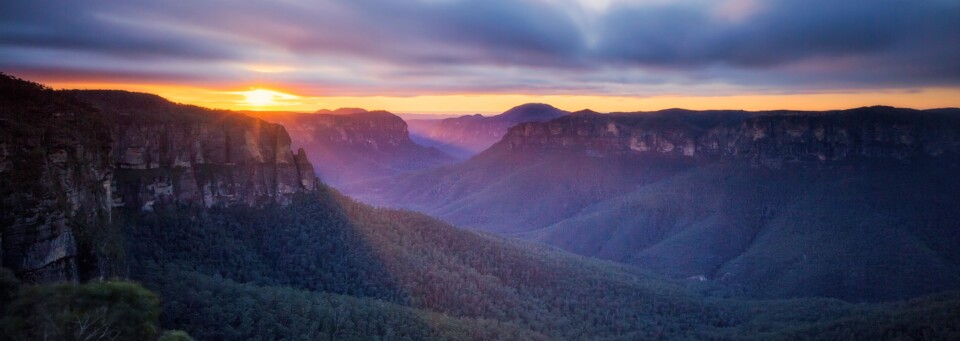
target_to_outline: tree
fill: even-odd
[[[62,284],[31,286],[19,291],[8,307],[8,315],[2,324],[7,332],[6,336],[18,340],[60,340],[83,341],[108,340],[151,340],[156,337],[160,310],[158,298],[151,292],[134,283],[122,282],[102,282],[79,285],[71,284]]]

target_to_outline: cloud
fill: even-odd
[[[688,84],[725,84],[738,89],[778,89],[802,91],[875,87],[960,86],[960,21],[960,2],[953,0],[906,1],[902,0],[677,0],[434,0],[140,1],[136,2],[40,0],[0,2],[0,70],[41,75],[69,75],[119,79],[140,77],[158,81],[238,83],[265,82],[289,84],[319,92],[309,95],[342,94],[358,95],[481,92],[649,94],[659,88],[698,90]]]
[[[748,74],[765,71],[778,77],[788,77],[794,72],[798,80],[813,81],[811,72],[826,82],[872,83],[878,81],[895,84],[901,81],[911,85],[927,82],[939,84],[960,82],[960,50],[954,42],[960,39],[960,3],[949,1],[853,0],[835,1],[813,0],[774,0],[763,3],[762,7],[743,6],[749,10],[736,12],[737,20],[717,20],[728,18],[729,13],[718,17],[701,6],[677,3],[653,7],[622,7],[614,10],[603,20],[601,40],[596,52],[600,58],[628,65],[685,70],[691,73],[718,66]],[[740,82],[751,82],[756,79],[741,79]],[[737,81],[729,72],[724,76]],[[721,5],[719,10],[730,10]]]
[[[69,51],[83,51],[132,58],[149,59],[153,57],[164,58],[213,59],[229,57],[232,51],[228,48],[217,49],[207,42],[199,39],[188,32],[172,32],[154,27],[136,24],[138,19],[134,16],[121,21],[119,17],[111,17],[109,11],[100,11],[95,7],[88,7],[88,2],[66,1],[44,1],[28,2],[13,1],[0,4],[0,46],[6,48],[32,48]]]

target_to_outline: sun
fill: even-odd
[[[247,91],[237,92],[237,94],[243,95],[245,104],[257,107],[276,106],[285,104],[277,100],[289,100],[299,98],[297,96],[272,90],[262,89],[254,89]]]

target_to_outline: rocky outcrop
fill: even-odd
[[[488,148],[502,139],[509,128],[524,122],[544,122],[570,114],[546,104],[531,103],[518,106],[498,115],[487,117],[478,114],[438,120],[409,120],[411,133],[415,141],[424,145],[435,147],[450,154],[464,159],[472,156]]]
[[[858,158],[906,160],[960,154],[960,111],[921,111],[883,107],[871,107],[835,112],[763,112],[755,113],[710,111],[702,112],[674,110],[651,113],[613,114],[607,115],[585,112],[549,122],[524,123],[513,128],[496,148],[508,149],[575,150],[597,157],[650,153],[701,160],[746,160],[763,167],[778,168],[785,164],[803,162],[835,162]]]
[[[100,235],[111,220],[109,199],[113,174],[110,159],[110,142],[107,125],[101,116],[89,107],[69,97],[39,85],[0,75],[0,181],[1,200],[0,205],[0,262],[27,282],[71,281],[103,275],[105,258],[110,256],[108,252],[98,254],[92,251],[101,246],[90,242],[91,237]]]
[[[117,173],[113,205],[151,210],[154,205],[173,202],[200,204],[208,207],[238,204],[259,205],[271,202],[287,203],[294,193],[315,189],[317,180],[303,150],[293,153],[291,149],[291,140],[283,126],[227,111],[215,111],[192,106],[173,104],[153,95],[113,91],[81,91],[73,93],[79,98],[91,103],[111,120],[112,157]],[[146,111],[135,107],[148,104]]]
[[[236,204],[259,205],[272,202],[287,203],[295,193],[314,189],[319,185],[304,150],[290,151],[291,140],[283,127],[239,114],[171,103],[157,96],[117,91],[56,91],[3,75],[0,102],[0,189],[3,195],[0,237],[0,262],[27,282],[77,281],[110,275],[118,265],[112,261],[122,253],[119,233],[113,232],[111,211],[115,208],[150,210],[157,205],[173,204],[223,206]]]
[[[335,110],[322,110],[315,114],[285,114],[275,113],[262,116],[263,118],[283,125],[289,130],[295,145],[306,149],[308,157],[322,166],[316,168],[317,174],[325,183],[336,186],[348,183],[434,167],[452,162],[453,158],[433,148],[424,147],[414,143],[410,138],[407,125],[400,117],[385,111],[369,111],[353,108],[343,108]]]

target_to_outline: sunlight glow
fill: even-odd
[[[261,89],[255,89],[243,92],[235,92],[246,97],[244,100],[246,105],[257,107],[274,106],[282,105],[276,100],[287,100],[300,98],[297,96],[293,95],[271,90]]]
[[[172,101],[222,109],[313,112],[320,108],[361,107],[369,109],[381,109],[401,113],[474,113],[495,114],[524,103],[539,102],[548,103],[562,109],[575,111],[588,108],[600,112],[652,110],[671,108],[768,110],[783,109],[806,110],[821,110],[840,109],[874,105],[884,105],[922,109],[949,107],[960,107],[960,87],[953,87],[825,93],[777,94],[733,94],[722,96],[686,96],[681,94],[656,96],[539,95],[477,94],[426,94],[419,96],[325,96],[311,95],[308,91],[281,84],[272,84],[268,86],[254,85],[244,91],[230,91],[223,88],[237,88],[226,84],[209,87],[159,84],[61,82],[53,80],[40,79],[55,88],[76,89],[120,89],[158,94]]]

